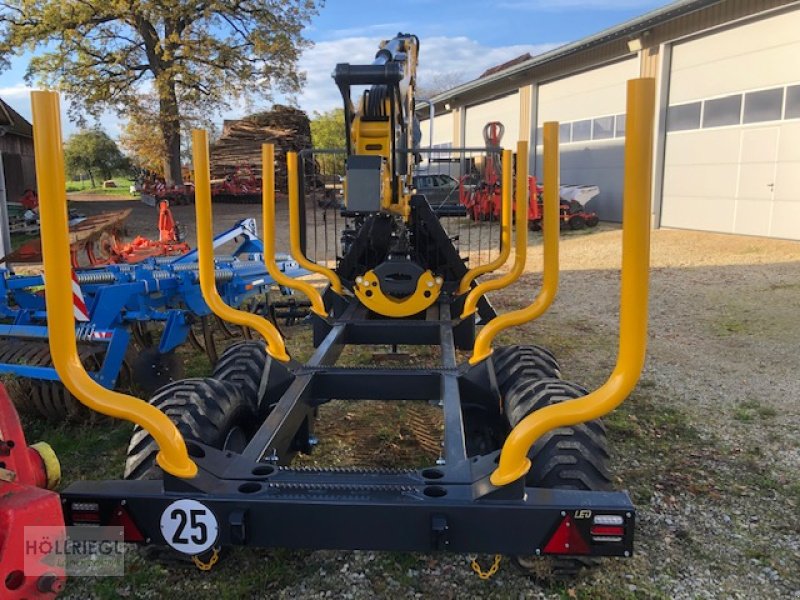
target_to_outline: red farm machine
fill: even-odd
[[[344,206],[321,206],[308,200],[302,178],[317,149],[287,155],[290,248],[298,263],[324,282],[324,290],[280,271],[276,265],[274,146],[263,145],[264,203],[264,262],[274,281],[309,297],[314,348],[306,360],[291,356],[281,332],[268,319],[227,305],[216,288],[208,140],[205,131],[193,131],[199,279],[203,300],[219,318],[258,331],[260,337],[228,347],[210,377],[175,381],[159,389],[148,402],[103,388],[83,370],[77,356],[71,297],[58,96],[52,92],[33,93],[37,166],[44,209],[42,219],[50,352],[63,384],[89,409],[134,423],[123,479],[73,482],[60,492],[66,524],[109,524],[116,513],[123,513],[126,540],[184,554],[206,570],[218,561],[223,547],[294,548],[419,552],[482,553],[511,557],[534,574],[545,561],[556,578],[570,578],[596,558],[632,556],[636,510],[626,491],[615,490],[608,471],[607,440],[599,419],[624,401],[636,385],[644,364],[647,335],[651,158],[655,94],[653,79],[629,81],[618,357],[611,377],[593,392],[561,378],[559,363],[549,350],[534,344],[497,346],[498,335],[544,315],[555,298],[559,277],[558,123],[544,123],[543,266],[541,289],[528,305],[499,315],[485,297],[518,281],[527,268],[529,187],[527,142],[516,145],[516,186],[512,175],[513,151],[492,147],[495,175],[499,175],[502,252],[489,262],[478,262],[462,236],[453,235],[412,183],[418,146],[414,133],[414,91],[419,41],[415,35],[401,34],[381,44],[372,64],[338,64],[332,75],[344,101],[345,141]],[[439,459],[409,468],[297,466],[293,459],[316,448],[315,424],[331,400],[350,402],[355,412],[366,402],[420,402],[440,412]],[[434,365],[356,366],[340,359],[348,346],[431,346]],[[335,261],[310,260],[313,239],[304,240],[304,221],[335,227],[340,220],[341,246],[334,240]],[[458,157],[436,167],[461,164]],[[504,269],[514,247],[513,265]],[[309,209],[329,212],[305,216]],[[455,158],[468,149],[453,149]]]
[[[500,146],[504,132],[504,126],[499,122],[490,122],[484,127],[483,134],[486,146],[486,153],[482,165],[473,165],[469,174],[462,176],[459,182],[459,196],[461,204],[466,208],[468,216],[475,221],[500,220],[502,192]],[[596,186],[560,186],[559,195],[559,224],[561,230],[568,229],[577,230],[595,226],[600,222],[596,214],[585,209],[586,202],[600,192]],[[543,214],[543,187],[532,175],[528,180],[527,192],[528,204],[528,226],[531,231],[541,231]],[[512,202],[516,202],[515,196]]]
[[[40,598],[53,598],[63,590],[65,582],[64,567],[54,560],[53,548],[64,538],[65,529],[60,498],[54,490],[60,482],[60,467],[57,457],[50,446],[42,442],[28,446],[18,415],[2,384],[0,384],[0,597],[4,600],[16,600]],[[46,539],[36,532],[46,533],[47,545],[40,544]]]

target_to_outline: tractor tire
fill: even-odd
[[[557,429],[547,433],[536,442],[529,452],[531,467],[525,482],[527,487],[600,491],[611,490],[611,481],[607,466],[609,459],[605,429],[599,419],[577,425]],[[526,416],[542,408],[581,397],[587,394],[586,390],[576,384],[557,379],[542,379],[533,385],[519,388],[505,398],[505,407],[510,426],[514,427]],[[543,581],[568,581],[574,579],[584,570],[598,565],[597,559],[590,557],[515,557],[514,562],[528,575]]]
[[[570,229],[575,230],[581,230],[586,228],[587,224],[586,219],[581,215],[572,215],[569,219],[568,223]]]
[[[196,441],[224,451],[241,452],[259,424],[256,414],[256,407],[244,395],[240,387],[231,383],[219,381],[209,378],[192,378],[171,383],[163,387],[148,402],[164,412],[176,426],[187,442]],[[130,480],[163,478],[163,472],[156,462],[158,447],[155,441],[147,431],[136,425],[128,447],[124,473],[124,478]]]
[[[262,393],[262,381],[266,374],[268,357],[264,343],[256,341],[248,341],[233,344],[223,352],[213,371],[212,378],[221,381],[233,384],[239,387],[245,399],[255,407],[259,407]]]
[[[590,228],[596,227],[599,223],[599,218],[597,215],[593,214],[586,218],[586,226]]]
[[[560,379],[560,367],[554,355],[548,350],[542,347],[534,345],[516,345],[499,348],[493,352],[493,363],[497,381],[502,397],[506,396],[514,388],[521,384],[529,384],[539,379],[548,378]]]

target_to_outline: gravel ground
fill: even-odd
[[[418,555],[363,552],[258,552],[239,550],[211,574],[157,566],[132,558],[125,579],[70,583],[68,597],[138,597],[271,598],[473,597],[535,598],[800,598],[800,387],[797,375],[797,342],[800,338],[800,242],[658,229],[652,236],[651,320],[648,361],[639,387],[624,405],[607,418],[618,488],[629,490],[638,510],[636,553],[630,560],[608,560],[598,571],[568,586],[542,586],[520,575],[506,560],[491,581],[478,580],[462,556]],[[504,342],[537,342],[552,348],[560,359],[564,376],[592,388],[604,382],[615,361],[621,231],[603,224],[595,230],[562,235],[560,291],[553,308],[538,321],[508,333]],[[346,430],[352,419],[352,407],[334,401],[322,414],[333,422],[311,462],[342,464],[354,455],[355,442]],[[530,239],[527,270],[520,284],[491,297],[501,311],[520,306],[534,296],[540,281],[541,247],[538,234]],[[88,213],[124,205],[136,209],[129,226],[130,234],[154,234],[155,214],[136,203],[80,203],[78,209]],[[258,206],[223,205],[215,208],[215,227],[220,231],[243,216],[257,215]],[[403,446],[404,431],[389,432],[386,452]],[[176,218],[187,225],[193,223],[192,207],[175,207]],[[292,345],[302,343],[308,336],[299,329],[290,332]],[[279,248],[285,241],[285,217],[279,217]],[[408,349],[413,359],[428,360],[428,355]],[[416,460],[400,452],[402,460]]]

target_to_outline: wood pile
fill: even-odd
[[[266,143],[275,144],[276,172],[276,189],[283,192],[287,191],[286,155],[288,151],[299,151],[312,147],[310,121],[304,111],[283,105],[275,105],[271,110],[250,115],[240,120],[224,120],[222,136],[210,147],[211,179],[222,178],[233,173],[240,167],[252,167],[257,177],[261,177],[261,144]]]

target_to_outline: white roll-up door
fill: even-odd
[[[483,130],[487,123],[497,121],[503,124],[504,130],[504,135],[501,141],[501,147],[514,149],[519,138],[519,120],[520,116],[519,93],[512,94],[487,102],[470,106],[466,110],[464,139],[466,147],[485,147],[485,142],[483,136]]]
[[[639,76],[639,57],[633,56],[628,59],[540,85],[538,95],[537,173],[541,173],[541,127],[544,122],[557,121],[561,123],[561,182],[566,184],[597,185],[601,193],[587,204],[587,209],[597,212],[602,220],[621,221],[626,92],[626,81]]]
[[[673,47],[667,124],[661,226],[796,239],[800,239],[800,58],[800,10],[795,10],[677,44]]]

